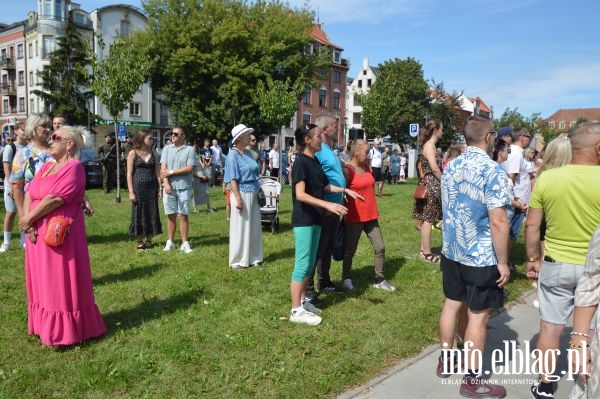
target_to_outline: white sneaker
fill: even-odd
[[[290,322],[299,323],[304,323],[310,325],[316,325],[321,324],[322,318],[304,309],[291,313],[289,320]]]
[[[350,291],[354,289],[354,287],[351,279],[344,279],[342,285],[344,288],[345,289]]]
[[[186,242],[182,243],[180,250],[184,252],[184,253],[188,254],[192,252],[192,250],[188,241],[184,241]]]
[[[6,243],[3,243],[0,247],[0,253],[3,253],[9,250],[10,244]]]
[[[302,307],[307,311],[314,314],[319,314],[321,313],[321,309],[320,309],[315,306],[309,301],[305,298],[303,302],[302,303]]]
[[[386,290],[384,291],[392,292],[396,290],[396,287],[390,284],[385,280],[382,280],[382,281],[378,283],[374,283],[372,286],[377,289]]]
[[[163,250],[164,251],[170,251],[174,249],[175,247],[172,241],[168,239]]]

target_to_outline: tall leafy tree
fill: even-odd
[[[444,130],[444,134],[441,140],[439,141],[438,146],[442,148],[447,148],[453,143],[460,141],[459,134],[462,130],[461,126],[457,126],[460,120],[459,116],[461,111],[460,105],[458,100],[459,96],[457,93],[451,93],[447,92],[443,82],[436,82],[432,79],[432,85],[431,100],[428,107],[428,118],[438,120],[442,123]]]
[[[299,79],[309,81],[323,64],[323,58],[316,54],[304,54],[311,39],[309,35],[313,16],[311,12],[305,9],[295,10],[278,1],[206,0],[147,0],[142,3],[149,18],[148,32],[151,58],[154,62],[152,73],[152,87],[164,94],[164,102],[175,115],[176,120],[191,127],[197,133],[225,138],[233,125],[240,122],[251,123],[259,128],[267,128],[266,122],[261,116],[257,98],[254,94],[257,82],[268,77],[284,80],[289,76],[293,82]]]
[[[40,73],[42,81],[42,90],[32,90],[32,93],[42,98],[44,102],[45,112],[51,115],[62,115],[68,118],[69,123],[77,125],[86,125],[88,117],[88,100],[90,96],[88,74],[84,67],[89,64],[88,42],[92,36],[91,30],[88,39],[81,35],[70,16],[65,25],[65,34],[57,39],[57,47],[49,56],[50,61]]]
[[[148,79],[151,64],[143,46],[138,46],[138,41],[133,35],[133,38],[116,38],[110,47],[108,54],[105,58],[100,59],[90,51],[92,75],[91,84],[93,91],[112,116],[116,134],[118,116],[124,111],[140,87]],[[117,191],[116,200],[120,203],[120,162],[117,156]],[[105,43],[99,37],[99,46],[103,48]],[[117,155],[119,152],[119,140],[117,140]]]
[[[363,108],[363,116],[362,123],[369,137],[390,135],[396,141],[400,143],[408,143],[414,141],[409,135],[409,124],[424,120],[431,99],[429,86],[423,75],[422,65],[416,60],[412,58],[403,59],[396,59],[386,61],[378,66],[377,78],[368,93],[359,97]]]

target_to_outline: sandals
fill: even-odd
[[[144,248],[147,249],[152,249],[153,247],[153,242],[151,241],[146,241],[145,245],[144,243]]]
[[[428,261],[434,263],[440,263],[440,256],[436,254],[430,253],[427,254],[422,251],[420,251],[420,258]]]
[[[145,247],[144,243],[140,242],[139,241],[136,248],[138,252],[142,252],[145,248]]]

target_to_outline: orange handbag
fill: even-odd
[[[47,245],[55,247],[61,246],[63,244],[64,240],[70,229],[71,222],[65,216],[56,215],[51,218],[48,222],[46,231],[44,237],[44,241]]]

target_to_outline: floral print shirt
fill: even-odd
[[[469,146],[463,154],[448,164],[442,175],[442,181],[443,239],[442,252],[447,258],[467,266],[481,267],[496,265],[497,260],[493,245],[488,210],[509,205],[508,178],[505,171],[480,148]]]

